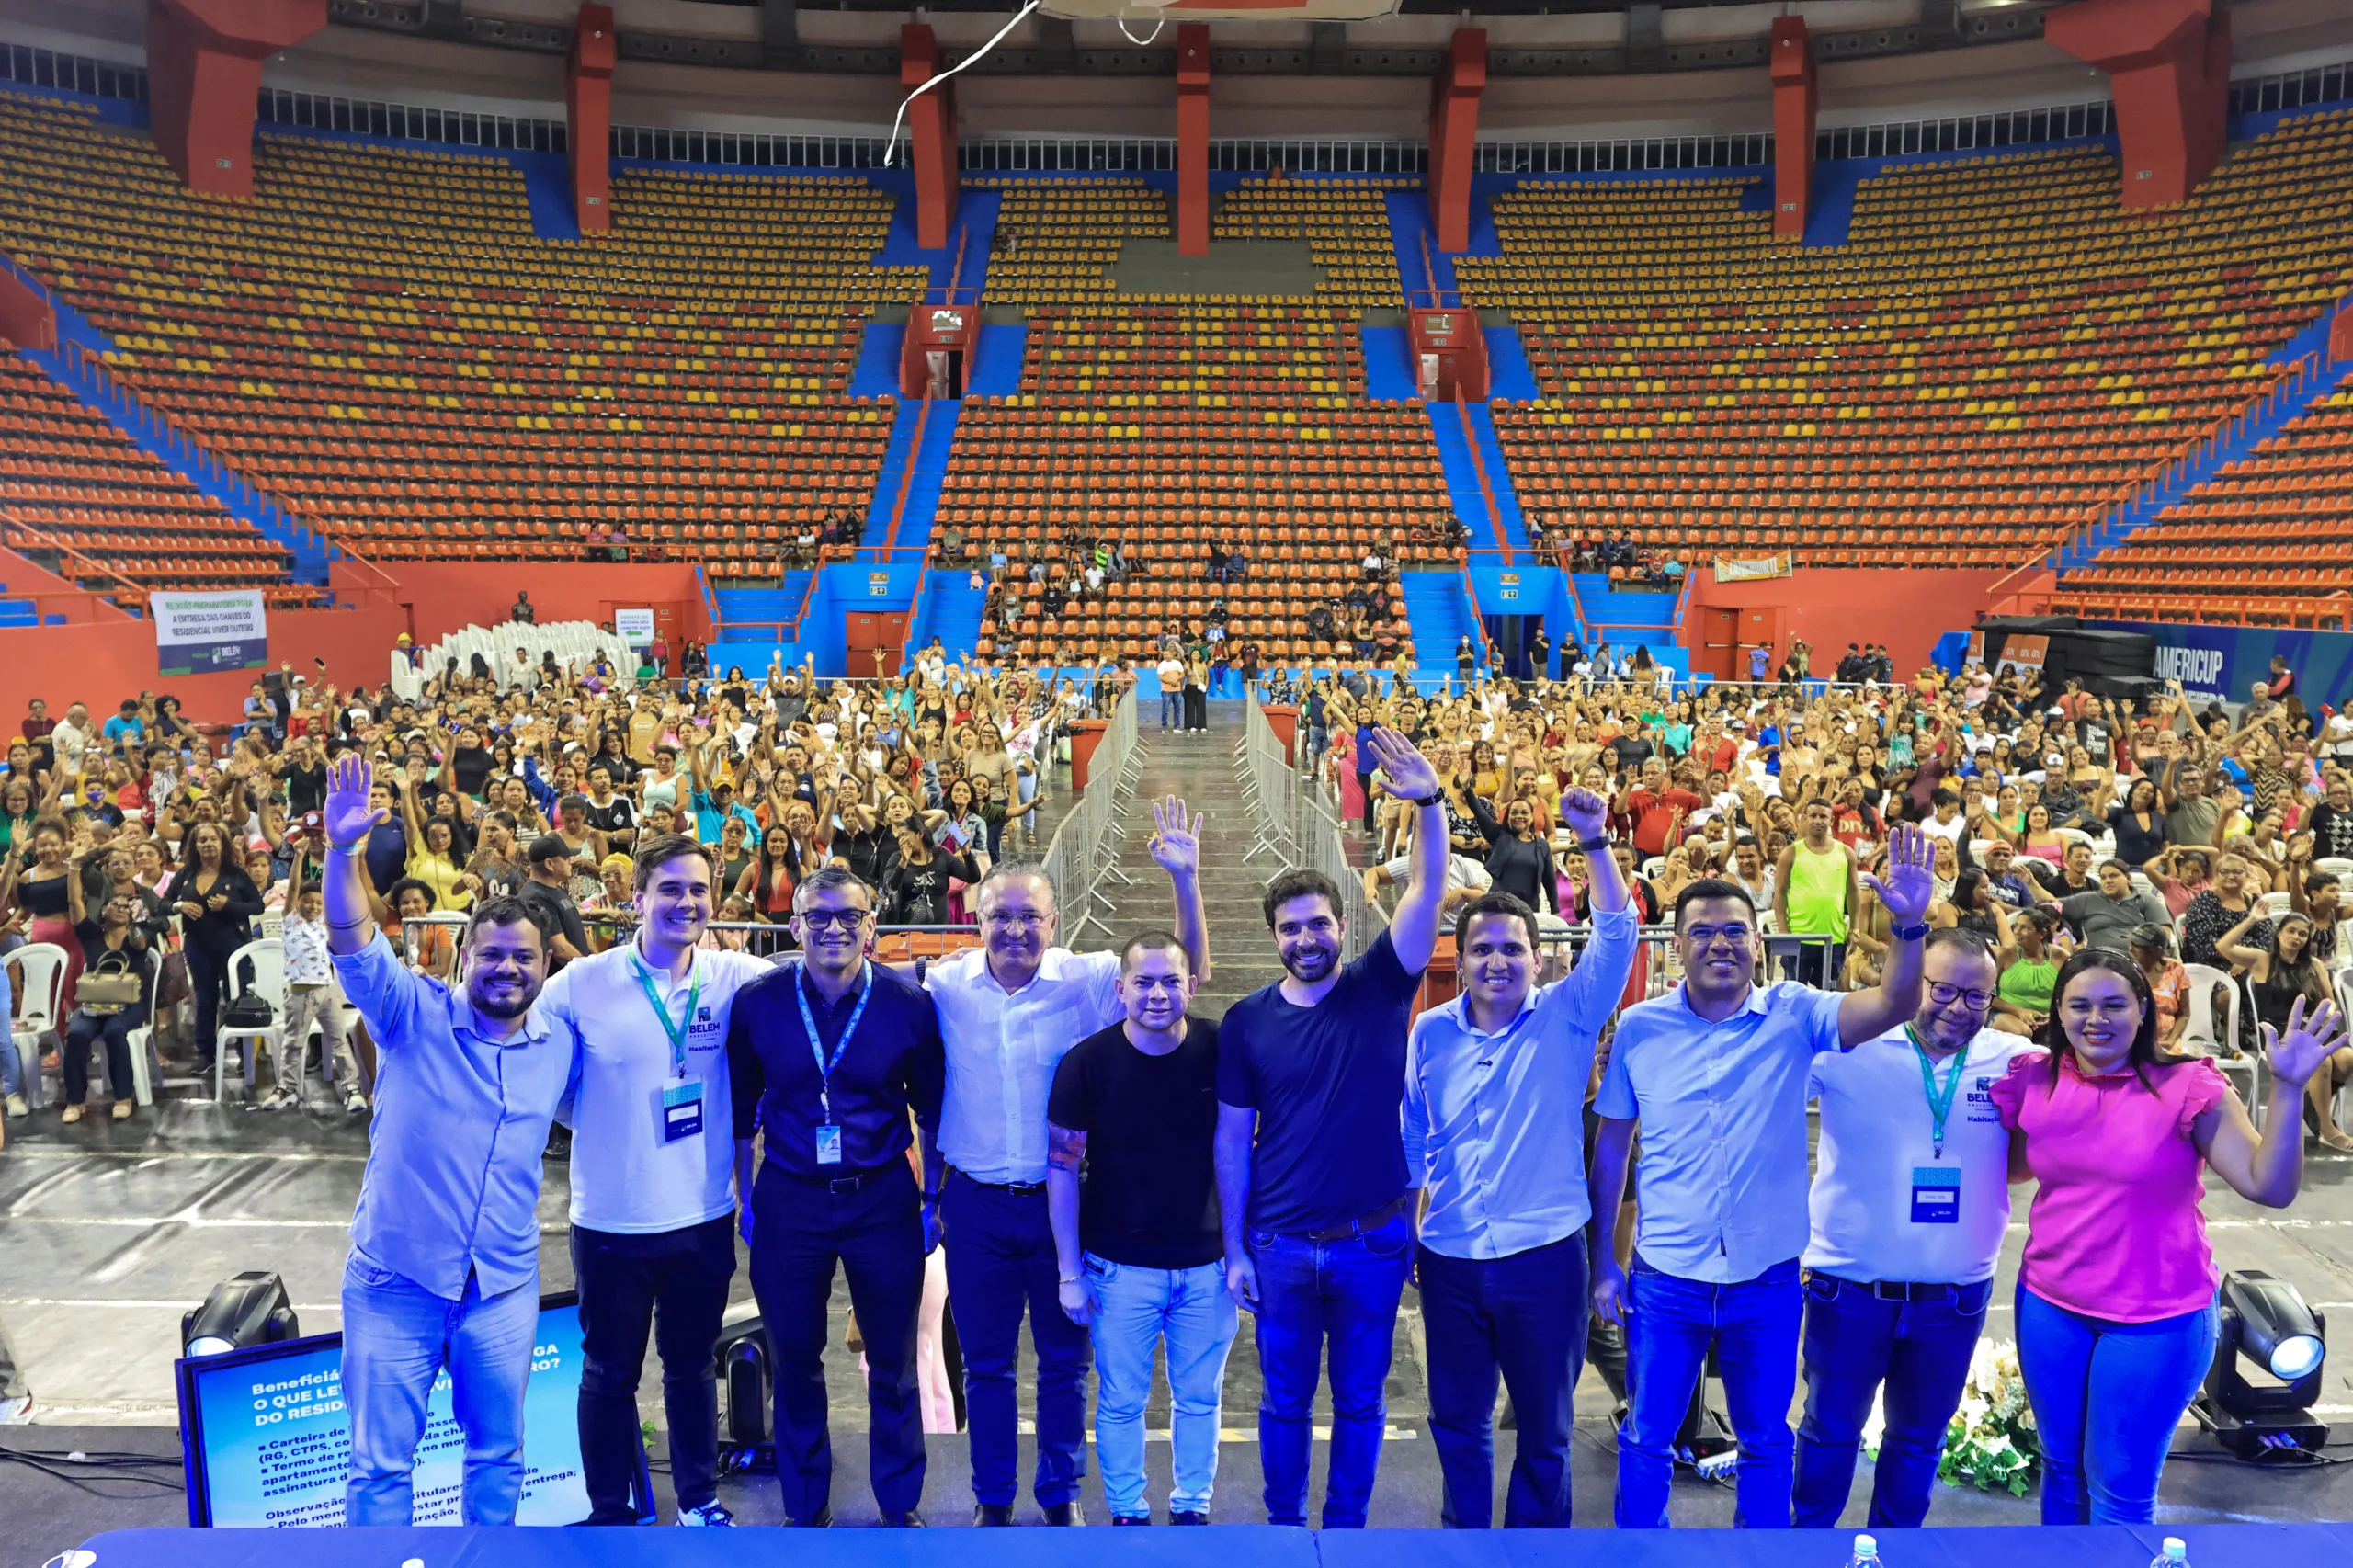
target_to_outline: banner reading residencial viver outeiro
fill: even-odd
[[[149,596],[149,609],[155,625],[160,675],[169,676],[263,667],[267,658],[266,601],[260,589],[206,592],[154,592]]]

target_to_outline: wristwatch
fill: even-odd
[[[1891,926],[1891,934],[1895,939],[1907,941],[1922,939],[1932,928],[1927,923],[1923,922],[1917,925],[1910,926]]]
[[[1439,805],[1443,799],[1442,793],[1435,792],[1417,798],[1411,798],[1410,803],[1420,808],[1424,808]]]
[[[1580,838],[1577,842],[1577,847],[1583,852],[1589,855],[1608,852],[1610,847],[1610,842],[1607,836],[1597,836],[1591,838]]]

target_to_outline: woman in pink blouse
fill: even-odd
[[[2038,1181],[2017,1295],[2019,1359],[2044,1450],[2043,1523],[2151,1523],[2166,1449],[2180,1416],[2207,1373],[2216,1341],[2218,1277],[2200,1208],[2205,1166],[2252,1203],[2284,1209],[2298,1194],[2302,1159],[2302,1086],[2345,1036],[2333,1006],[2291,1012],[2285,1031],[2263,1030],[2272,1074],[2266,1131],[2260,1134],[2212,1062],[2159,1053],[2156,1009],[2146,977],[2126,954],[2087,947],[2061,967],[2042,1039],[2050,1054],[2017,1060],[1991,1093],[2011,1139],[2011,1179]]]

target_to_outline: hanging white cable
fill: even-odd
[[[1127,7],[1123,6],[1120,13],[1114,18],[1122,34],[1131,43],[1139,47],[1147,47],[1156,41],[1166,22],[1166,14],[1165,9],[1154,10],[1155,25],[1151,34],[1142,39],[1137,38],[1128,29]]]
[[[886,146],[885,166],[891,166],[895,161],[897,139],[907,110],[915,99],[983,58],[1023,20],[1039,8],[1042,0],[1027,0],[1027,4],[994,36],[977,51],[953,67],[937,74],[908,95],[898,108]]]

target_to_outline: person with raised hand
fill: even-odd
[[[995,865],[966,896],[977,915],[983,941],[930,965],[923,979],[936,1004],[946,1060],[946,1085],[938,1141],[946,1179],[926,1194],[926,1227],[944,1230],[950,1302],[964,1361],[976,1525],[1010,1526],[1018,1483],[1017,1346],[1026,1312],[1038,1360],[1034,1495],[1049,1525],[1084,1524],[1078,1487],[1085,1470],[1086,1332],[1064,1314],[1047,1200],[1049,1097],[1059,1061],[1079,1040],[1123,1019],[1117,952],[1076,953],[1054,944],[1059,917],[1054,888],[1038,863],[1006,861]],[[1209,940],[1199,881],[1200,833],[1205,822],[1173,796],[1154,802],[1151,857],[1171,878],[1175,933],[1196,976],[1209,973]]]
[[[1341,890],[1319,870],[1283,870],[1266,888],[1262,910],[1287,974],[1233,1005],[1220,1025],[1215,1158],[1229,1290],[1253,1314],[1264,1385],[1258,1427],[1269,1523],[1304,1526],[1308,1495],[1311,1411],[1327,1353],[1333,1400],[1331,1468],[1322,1517],[1324,1528],[1363,1528],[1378,1467],[1397,1308],[1412,1262],[1415,1216],[1401,1125],[1412,1005],[1436,946],[1449,851],[1443,790],[1436,769],[1403,733],[1381,725],[1366,732],[1366,759],[1415,813],[1409,882],[1387,926],[1355,960],[1342,962],[1347,924]]]
[[[1878,988],[1839,994],[1792,982],[1756,983],[1765,953],[1753,899],[1736,883],[1711,878],[1689,882],[1676,898],[1674,922],[1684,981],[1671,993],[1622,1012],[1595,1107],[1600,1119],[1590,1176],[1594,1213],[1617,1213],[1637,1126],[1642,1135],[1641,1202],[1631,1276],[1617,1263],[1608,1225],[1588,1233],[1595,1315],[1628,1324],[1630,1406],[1620,1434],[1616,1522],[1621,1528],[1665,1528],[1676,1440],[1711,1349],[1719,1358],[1738,1448],[1735,1525],[1787,1528],[1791,1514],[1792,1440],[1787,1416],[1794,1394],[1802,1297],[1799,1260],[1810,1239],[1807,1090],[1815,1054],[1850,1049],[1909,1020],[1918,1009],[1927,911],[1935,894],[1930,838],[1908,823],[1890,831],[1886,876],[1862,879],[1891,915],[1890,939]]]
[[[2344,1021],[2334,1005],[2296,1000],[2281,1027],[2260,1030],[2272,1082],[2260,1132],[2211,1059],[2174,1057],[2157,1047],[2157,1011],[2145,974],[2126,954],[2086,947],[2061,967],[2041,1039],[2049,1057],[2015,1060],[1990,1096],[2011,1136],[2009,1179],[2037,1181],[2016,1294],[2018,1355],[2044,1457],[2040,1517],[2045,1524],[2150,1524],[2169,1443],[2188,1404],[2208,1374],[2218,1335],[2218,1273],[2200,1210],[2208,1168],[2245,1199],[2268,1209],[2287,1208],[2301,1189],[2304,1131],[2301,1102],[2304,1085],[2347,1040]]]
[[[524,1397],[539,1315],[539,1185],[550,1123],[577,1082],[579,1044],[572,1029],[534,1011],[547,971],[547,935],[514,898],[480,900],[462,932],[456,991],[404,965],[372,917],[364,857],[369,835],[391,812],[369,799],[373,781],[361,756],[347,751],[330,763],[323,824],[329,848],[324,874],[324,915],[338,979],[377,1043],[378,1071],[369,1150],[341,1292],[344,1335],[341,1385],[352,1431],[345,1518],[351,1525],[407,1525],[413,1517],[412,1472],[435,1379],[447,1368],[466,1449],[460,1517],[470,1525],[512,1524],[522,1487]]]
[[[1461,994],[1415,1019],[1407,1056],[1403,1128],[1409,1182],[1427,1198],[1415,1261],[1427,1347],[1431,1420],[1443,1481],[1442,1522],[1450,1528],[1484,1528],[1491,1523],[1494,1470],[1493,1413],[1499,1376],[1517,1413],[1516,1452],[1505,1509],[1506,1528],[1567,1528],[1571,1522],[1570,1444],[1573,1392],[1585,1360],[1587,1312],[1572,1309],[1587,1296],[1587,1196],[1581,1114],[1599,1038],[1631,974],[1640,934],[1628,887],[1604,835],[1608,802],[1581,787],[1563,795],[1560,815],[1588,855],[1593,937],[1566,977],[1540,986],[1536,911],[1510,892],[1492,892],[1467,904],[1457,926]]]

